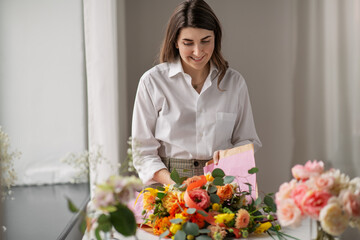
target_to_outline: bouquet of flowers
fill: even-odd
[[[274,215],[276,211],[276,205],[273,200],[272,194],[266,194],[263,200],[260,196],[256,199],[247,200],[246,196],[251,195],[252,188],[250,184],[248,189],[239,189],[238,184],[234,181],[235,177],[231,176],[225,176],[223,170],[216,168],[211,173],[186,179],[180,178],[176,170],[172,170],[171,177],[176,184],[156,188],[147,188],[143,190],[143,208],[144,224],[151,226],[154,234],[163,237],[170,237],[177,240],[194,239],[202,240],[207,239],[223,239],[227,237],[239,238],[242,237],[246,238],[250,234],[255,233],[260,234],[266,232],[270,234],[275,232],[279,237],[284,235],[284,233],[279,232],[280,226],[276,223]],[[257,172],[258,168],[253,168],[249,170],[249,174],[253,174]]]
[[[317,239],[334,239],[334,236],[338,236],[342,234],[348,226],[357,227],[360,231],[360,178],[358,177],[351,180],[348,176],[335,169],[324,171],[324,163],[321,161],[309,161],[304,165],[297,165],[292,168],[292,174],[294,178],[290,182],[286,182],[282,184],[275,196],[277,207],[277,215],[279,222],[282,226],[289,226],[298,227],[306,216],[317,221],[318,225]]]
[[[136,197],[136,192],[141,190],[143,186],[141,180],[134,176],[128,177],[117,176],[112,176],[103,184],[96,185],[93,201],[92,199],[93,205],[89,205],[85,215],[86,220],[83,224],[82,229],[83,233],[87,230],[86,234],[94,234],[96,239],[99,240],[108,238],[114,229],[118,232],[125,236],[132,236],[136,234],[137,225],[134,214],[126,204]],[[69,209],[73,212],[80,212],[71,201],[69,198],[68,203]]]

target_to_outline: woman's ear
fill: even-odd
[[[179,47],[177,42],[175,42],[175,46],[178,50]]]

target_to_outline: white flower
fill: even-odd
[[[320,212],[319,219],[322,227],[324,231],[331,235],[336,236],[338,236],[342,234],[346,229],[349,223],[349,214],[345,211],[342,208],[340,204],[339,204],[335,201],[334,201],[324,207]]]

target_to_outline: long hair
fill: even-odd
[[[160,63],[167,62],[174,62],[179,56],[179,51],[176,47],[176,43],[181,29],[188,27],[199,28],[213,31],[215,36],[215,44],[213,53],[211,59],[212,63],[216,66],[219,71],[218,74],[218,80],[217,85],[220,90],[219,85],[225,74],[228,67],[228,62],[224,58],[221,51],[222,29],[219,21],[212,9],[204,0],[186,0],[177,6],[169,20],[160,52],[159,59]]]

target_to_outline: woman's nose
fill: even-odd
[[[202,46],[198,44],[196,44],[195,46],[194,44],[193,54],[196,56],[200,56],[200,54],[202,51]]]

